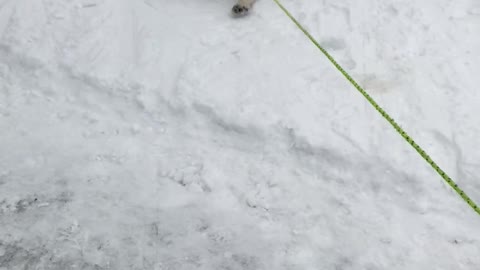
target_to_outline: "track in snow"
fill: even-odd
[[[250,17],[234,20],[228,16],[231,1],[157,0],[0,1],[0,243],[0,269],[445,269],[474,269],[479,263],[480,246],[479,219],[329,65],[270,1],[259,1]],[[480,27],[480,6],[474,0],[408,1],[388,3],[381,1],[320,1],[284,1],[307,27],[473,198],[480,202],[480,187],[475,177],[479,172],[479,131],[477,79],[474,72],[480,68],[480,39],[475,36]]]

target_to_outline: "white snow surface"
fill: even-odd
[[[480,269],[480,218],[418,155],[312,45],[272,1],[259,0],[249,17],[234,19],[228,15],[234,0],[0,0],[0,269],[231,269],[267,270],[360,269]],[[285,0],[281,1],[334,56],[476,202],[480,202],[480,34],[480,2],[476,0],[363,0]]]

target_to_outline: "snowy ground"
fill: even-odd
[[[323,269],[480,269],[480,219],[332,67],[270,0],[259,1],[248,18],[232,19],[227,14],[234,2],[222,0],[0,0],[0,269],[278,269],[304,270]],[[480,2],[475,0],[369,1],[339,0],[282,1],[312,33],[475,201],[480,203],[480,108],[480,37]]]

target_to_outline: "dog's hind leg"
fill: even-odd
[[[242,16],[247,14],[251,8],[252,8],[253,4],[256,0],[238,0],[237,4],[234,5],[232,9],[232,11],[233,15],[238,16]]]

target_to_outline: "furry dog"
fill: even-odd
[[[254,3],[257,0],[237,0],[237,4],[234,5],[232,9],[232,14],[235,16],[243,16],[247,14],[252,7]]]

